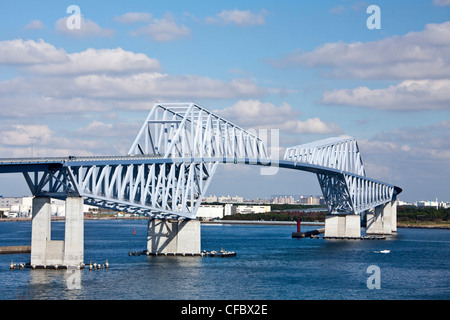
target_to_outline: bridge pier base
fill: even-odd
[[[31,250],[30,265],[38,267],[53,267],[82,266],[84,257],[84,231],[83,208],[83,198],[79,197],[69,197],[66,199],[65,220],[65,240],[51,240],[51,203],[49,197],[36,197],[33,199],[32,220],[32,229]]]
[[[156,254],[165,253],[169,254],[188,253],[199,254],[201,250],[201,228],[200,221],[196,220],[178,220],[156,219],[150,219],[148,223],[147,250],[150,254]]]
[[[387,203],[376,207],[372,209],[367,213],[366,234],[390,234],[397,231],[397,203],[395,199]]]
[[[328,238],[357,239],[361,239],[361,224],[359,215],[351,214],[330,214],[326,216],[325,223],[325,229],[324,238]]]

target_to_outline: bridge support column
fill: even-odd
[[[367,221],[366,234],[390,234],[397,231],[397,203],[395,199],[385,204],[378,206],[371,210],[367,214]]]
[[[392,232],[396,233],[397,231],[397,201],[396,199],[391,201],[391,214]]]
[[[47,245],[50,241],[51,236],[50,203],[50,198],[46,197],[35,197],[32,201],[32,229],[31,246],[31,250],[30,265],[47,265]]]
[[[84,257],[84,209],[83,211],[84,203],[82,197],[67,197],[65,205],[65,229],[64,252],[64,265],[79,265],[83,263]]]
[[[148,223],[147,249],[150,254],[177,254],[188,253],[199,254],[201,250],[201,230],[200,221],[196,220],[177,220],[155,219],[150,219]]]
[[[65,212],[66,216],[65,227],[65,240],[51,240],[51,205],[50,198],[46,197],[36,197],[33,199],[32,220],[32,231],[31,252],[30,265],[38,267],[55,267],[80,266],[83,264],[84,250],[83,198],[79,197],[68,197],[66,200],[66,208]]]
[[[326,216],[325,223],[325,231],[324,238],[331,238],[354,239],[360,239],[361,237],[360,216],[353,214],[330,214]]]

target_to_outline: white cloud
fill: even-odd
[[[98,24],[91,20],[84,18],[83,15],[80,15],[80,28],[68,29],[66,21],[70,16],[62,18],[56,21],[55,26],[56,31],[61,34],[76,38],[95,37],[113,37],[115,32],[111,29],[105,28],[100,27]]]
[[[265,24],[265,18],[264,18],[268,11],[262,9],[260,13],[254,13],[248,10],[239,10],[235,9],[233,10],[224,10],[217,14],[213,17],[209,17],[205,19],[205,23],[218,23],[226,25],[229,24],[234,24],[238,26],[261,25]]]
[[[414,79],[437,78],[448,78],[450,74],[450,21],[439,24],[428,24],[423,31],[409,33],[402,36],[395,36],[376,41],[366,42],[347,43],[343,42],[327,43],[309,52],[294,52],[280,61],[272,63],[277,66],[294,66],[299,65],[317,68],[324,68],[327,76],[342,78],[375,79]]]
[[[126,51],[121,48],[111,49],[94,49],[90,48],[78,53],[67,54],[67,61],[64,63],[54,63],[34,65],[29,67],[28,70],[34,73],[43,74],[66,75],[80,74],[111,73],[127,73],[160,70],[160,65],[159,61],[144,54],[140,53],[134,53],[130,51]]]
[[[28,65],[42,63],[60,63],[68,61],[67,53],[62,49],[58,49],[41,39],[38,42],[31,40],[14,39],[16,40],[12,40],[0,41],[0,64],[21,65]]]
[[[266,102],[262,102],[258,100],[239,100],[237,103],[225,109],[215,111],[226,119],[236,123],[245,128],[266,129],[278,129],[286,133],[295,134],[332,134],[341,133],[342,129],[335,123],[326,123],[318,118],[312,118],[304,121],[298,120],[300,113],[292,109],[290,105],[286,103],[276,106],[271,103]]]
[[[135,53],[130,51],[126,51],[119,47],[115,49],[97,49],[89,48],[81,52],[69,54],[62,49],[58,49],[41,39],[37,42],[32,40],[15,39],[15,40],[0,41],[0,64],[13,65],[22,65],[28,71],[32,73],[39,74],[55,75],[101,73],[129,73],[136,72],[155,71],[160,69],[160,64],[158,60],[141,53]]]
[[[437,6],[450,6],[450,0],[433,0],[433,4]]]
[[[76,94],[83,97],[98,98],[121,99],[189,99],[187,100],[202,98],[233,98],[245,96],[259,96],[264,94],[265,90],[257,86],[253,81],[246,79],[233,79],[228,82],[203,76],[193,75],[172,75],[153,72],[116,76],[95,74],[76,77],[74,80],[68,80],[70,84],[70,88],[63,88],[59,91],[58,96],[69,96]]]
[[[399,196],[403,199],[408,199],[412,201],[420,199],[432,199],[438,196],[443,197],[448,195],[448,178],[450,170],[450,121],[444,120],[434,124],[416,127],[407,127],[377,134],[370,139],[360,140],[358,142],[368,176],[403,187],[403,193]]]
[[[177,24],[173,15],[167,12],[162,19],[157,19],[153,18],[149,24],[129,33],[134,36],[144,35],[147,36],[153,40],[159,42],[165,42],[177,39],[186,37],[190,35],[190,29],[183,25],[177,25]]]
[[[367,87],[360,87],[352,89],[343,89],[324,92],[321,102],[325,104],[347,105],[358,106],[383,110],[398,110],[409,111],[439,109],[443,109],[450,110],[450,80],[446,79],[444,80],[406,80],[396,85],[392,85],[387,88],[379,89],[370,89]]]
[[[24,29],[33,30],[43,29],[44,27],[43,23],[39,20],[32,20],[31,22],[24,26]]]
[[[152,19],[152,15],[150,13],[142,12],[129,12],[119,16],[115,16],[114,20],[121,23],[127,24],[131,24],[141,22],[145,22],[149,23]]]
[[[291,66],[300,65],[322,70],[327,77],[360,79],[395,80],[401,81],[384,88],[372,89],[366,86],[362,86],[350,89],[338,89],[324,92],[321,102],[325,104],[358,106],[383,110],[401,110],[406,111],[444,109],[450,109],[450,21],[439,24],[427,24],[423,31],[411,32],[401,36],[395,36],[376,41],[366,42],[347,43],[343,42],[327,43],[309,52],[296,52],[273,64],[277,66]]]
[[[219,99],[259,97],[269,93],[269,89],[260,87],[251,78],[237,78],[226,81],[199,75],[173,75],[157,72],[161,67],[158,60],[151,58],[144,54],[127,51],[120,48],[112,49],[90,49],[69,54],[41,40],[39,42],[18,40],[0,42],[0,63],[7,65],[18,65],[22,76],[0,82],[0,114],[21,117],[40,114],[62,114],[82,112],[105,112],[113,110],[138,110],[149,108],[148,101],[176,99],[177,100],[195,100],[205,98],[214,98]]]
[[[31,154],[31,147],[33,144],[33,156],[66,156],[75,154],[80,156],[85,155],[96,155],[104,153],[106,151],[110,154],[117,154],[118,152],[114,152],[114,148],[103,138],[90,136],[85,139],[80,139],[75,132],[56,132],[45,124],[15,124],[11,125],[3,125],[0,130],[0,157],[29,157]]]

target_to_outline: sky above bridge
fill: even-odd
[[[280,129],[280,154],[287,147],[335,136],[351,136],[357,138],[368,176],[403,187],[400,200],[450,200],[450,0],[389,1],[201,1],[23,1],[0,1],[0,157],[91,155],[113,155],[126,154],[150,109],[156,101],[194,101],[245,128]],[[223,165],[219,169],[207,193],[265,198],[272,195],[321,194],[315,175],[281,170],[273,176],[260,176],[259,169],[246,166]],[[29,193],[21,175],[2,175],[0,179],[0,196],[21,196]],[[377,5],[379,10],[368,10],[369,5]]]

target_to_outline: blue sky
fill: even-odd
[[[368,176],[401,186],[405,190],[400,198],[407,201],[437,198],[449,202],[450,151],[450,0],[405,1],[258,1],[0,1],[0,157],[23,157],[31,154],[31,137],[36,137],[33,144],[34,155],[44,156],[76,154],[81,155],[121,154],[126,153],[154,101],[194,101],[223,115],[243,127],[280,130],[280,143],[283,148],[332,136],[347,135],[357,137]],[[269,197],[273,194],[317,194],[321,192],[314,175],[281,171],[274,177],[261,177],[256,169],[221,166],[210,188],[210,194],[238,194],[248,197]],[[0,194],[7,196],[28,194],[24,181],[19,175],[0,176]],[[379,6],[381,14],[381,29],[367,29],[366,22],[370,15],[365,11],[372,3]],[[78,5],[82,18],[80,30],[68,30],[65,21],[71,14],[66,9],[71,5]]]

